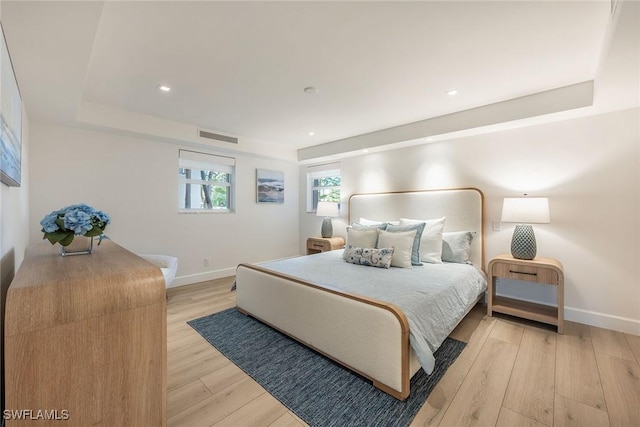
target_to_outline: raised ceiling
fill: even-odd
[[[119,1],[98,2],[2,1],[2,21],[27,110],[31,120],[74,122],[86,105],[161,118],[256,141],[298,149],[520,97],[595,79],[611,14],[610,1],[557,1],[323,2]],[[172,87],[166,94],[156,88],[162,83]],[[306,94],[304,87],[317,87],[318,94]],[[459,94],[451,97],[445,91],[456,88]]]

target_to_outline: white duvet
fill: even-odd
[[[428,264],[411,268],[395,268],[385,269],[351,264],[342,260],[342,251],[337,250],[313,255],[263,263],[262,267],[301,278],[307,281],[394,304],[402,310],[408,319],[410,330],[410,342],[423,369],[429,374],[433,371],[435,360],[433,354],[461,319],[468,311],[487,286],[484,273],[472,265],[452,263]]]

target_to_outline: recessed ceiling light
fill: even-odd
[[[458,90],[456,89],[452,89],[447,91],[446,90],[446,94],[451,95],[449,96],[454,96],[458,94]]]
[[[160,91],[167,92],[168,92],[172,89],[168,86],[164,85],[159,85],[158,88]]]
[[[317,94],[319,90],[315,87],[309,86],[304,88],[304,92],[308,94]]]
[[[363,153],[367,153],[370,151],[367,149],[363,149],[362,151]]]
[[[313,136],[316,134],[313,132],[308,132],[307,135],[309,136]]]

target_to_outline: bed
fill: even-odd
[[[467,262],[425,263],[408,268],[377,268],[349,263],[343,259],[343,251],[334,251],[259,264],[240,264],[236,275],[237,309],[277,329],[372,381],[374,386],[402,401],[410,395],[410,379],[422,366],[428,374],[433,367],[432,354],[466,314],[485,294],[487,277],[481,272],[484,264],[483,221],[483,195],[477,188],[460,189],[352,195],[349,200],[349,222],[363,222],[372,219],[384,223],[401,218],[429,219],[445,217],[443,233],[447,236],[472,233]]]

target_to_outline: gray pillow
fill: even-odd
[[[443,240],[442,261],[446,262],[473,264],[470,259],[471,242],[476,233],[471,231],[461,231],[459,232],[447,232],[443,233]]]
[[[352,223],[351,226],[352,228],[357,230],[366,229],[379,229],[384,230],[386,229],[388,224],[386,223],[377,224],[373,225],[365,225],[358,223]]]
[[[402,232],[411,231],[415,230],[416,232],[413,243],[411,257],[411,264],[413,265],[420,266],[424,264],[421,262],[420,253],[420,245],[422,233],[425,227],[425,222],[408,225],[388,225],[386,229],[387,232]]]

